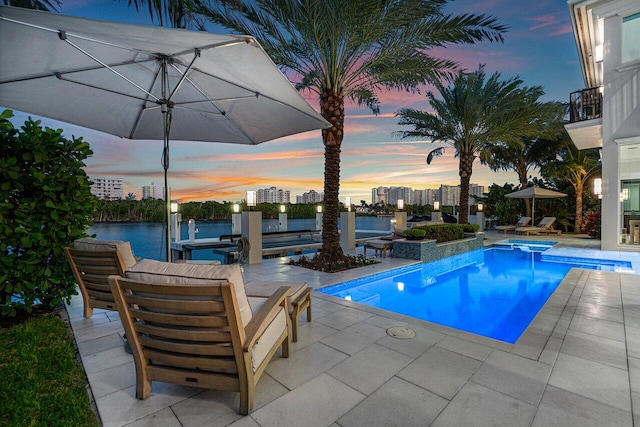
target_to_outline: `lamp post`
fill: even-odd
[[[279,222],[279,230],[282,231],[287,231],[288,229],[288,222],[286,210],[286,206],[284,205],[280,205]]]
[[[241,218],[241,233],[242,237],[248,240],[250,249],[247,260],[249,264],[257,264],[262,262],[262,212],[252,211],[252,209],[257,205],[256,191],[247,191],[247,195],[246,202],[250,212],[243,212]]]
[[[351,199],[348,195],[345,199],[345,204],[347,207],[347,212],[340,212],[340,244],[343,251],[354,250],[355,248],[355,212],[351,212]]]
[[[403,211],[402,211],[404,207],[404,200],[402,199],[398,199],[397,202],[397,207],[398,211],[395,212],[394,216],[396,220],[396,225],[399,229],[404,230],[407,228],[407,213]]]
[[[234,203],[232,209],[232,234],[237,234],[235,235],[241,234],[242,227],[241,226],[241,220],[240,205],[236,203]]]
[[[171,223],[171,241],[174,242],[180,240],[180,230],[181,214],[178,213],[179,205],[177,201],[171,201],[170,205],[171,217],[170,215]]]
[[[254,191],[247,191],[246,194],[246,199],[247,207],[248,205],[250,211],[254,209],[252,208],[255,207],[257,203],[256,200],[256,192]]]
[[[440,206],[440,202],[438,201],[434,201],[433,206],[434,210],[431,214],[431,221],[437,222],[441,222],[441,213],[439,212]]]
[[[477,223],[479,226],[479,231],[482,232],[484,231],[484,211],[483,213],[484,206],[482,202],[477,203],[477,211],[476,215]]]
[[[323,227],[322,222],[323,222],[322,205],[318,205],[316,209],[317,209],[316,218],[316,230],[321,231],[322,231]]]

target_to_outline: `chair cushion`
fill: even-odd
[[[245,284],[245,292],[249,298],[249,302],[254,313],[258,311],[264,303],[264,301],[281,287],[284,286],[289,286],[291,289],[287,299],[288,312],[292,313],[293,309],[292,302],[296,300],[300,294],[302,294],[307,287],[306,282],[302,281],[298,282],[292,281],[253,281]],[[253,297],[265,297],[263,298],[251,298]]]
[[[282,307],[276,313],[269,325],[251,350],[252,366],[254,372],[258,369],[278,340],[282,334],[287,328],[287,316]],[[261,298],[265,301],[267,299]]]
[[[193,284],[208,284],[210,280],[227,280],[233,285],[243,326],[246,327],[253,315],[244,288],[244,283],[240,266],[236,264],[224,265],[210,265],[179,263],[170,263],[147,259],[143,259],[126,271],[126,276],[134,280],[149,281],[164,284],[184,285]]]
[[[110,250],[115,249],[119,251],[126,268],[129,268],[137,262],[131,247],[130,242],[126,241],[112,240],[100,240],[90,237],[85,237],[74,241],[73,244],[74,249],[91,251]]]

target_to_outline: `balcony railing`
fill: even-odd
[[[585,89],[570,94],[570,123],[594,119],[602,117],[602,95],[601,88],[597,87]]]

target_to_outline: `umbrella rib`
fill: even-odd
[[[102,66],[118,76],[138,89],[149,96],[153,98],[157,101],[160,100],[156,96],[149,92],[133,81],[117,71],[108,65],[80,47],[68,40],[64,31],[59,31],[59,37],[64,41],[88,57],[102,65]]]
[[[60,73],[53,74],[60,80],[76,84],[87,87],[122,96],[147,102],[150,100],[142,97],[129,94],[105,88],[74,80],[63,77]]]

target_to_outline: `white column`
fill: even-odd
[[[399,211],[395,212],[394,217],[396,221],[396,227],[401,230],[404,231],[407,227],[407,215],[406,211]]]
[[[233,213],[232,216],[232,229],[231,234],[241,234],[242,226],[241,227],[242,222],[241,217],[243,216],[239,213]]]
[[[441,212],[439,211],[433,211],[431,214],[431,221],[436,222],[440,222],[442,221],[441,216]]]
[[[343,251],[354,250],[355,248],[355,212],[341,212],[340,219],[341,223],[340,228],[340,244]]]
[[[249,212],[242,212],[242,233],[242,237],[247,238],[251,247],[249,252],[248,263],[251,264],[258,264],[262,262],[262,211],[251,211]]]
[[[280,213],[279,216],[279,231],[288,231],[287,214],[285,213]]]
[[[323,221],[323,214],[321,213],[316,213],[316,230],[321,231],[322,231],[323,227],[322,225]]]
[[[484,212],[477,212],[476,215],[476,221],[479,226],[479,232],[484,232],[485,219],[484,218]]]

